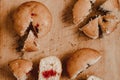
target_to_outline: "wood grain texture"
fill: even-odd
[[[71,11],[72,13],[72,8],[76,0],[34,0],[41,2],[46,5],[52,14],[53,18],[53,22],[51,31],[44,37],[40,38],[39,41],[40,46],[40,50],[36,52],[27,53],[27,52],[24,54],[22,58],[28,59],[33,61],[34,63],[34,68],[31,74],[32,75],[30,80],[37,80],[38,70],[38,64],[41,58],[46,56],[53,55],[58,56],[61,60],[63,63],[63,71],[62,75],[61,80],[69,80],[65,70],[65,63],[70,54],[74,52],[78,49],[83,48],[92,48],[98,50],[102,55],[102,59],[97,63],[81,74],[79,75],[77,79],[80,80],[80,78],[84,78],[88,75],[92,75],[93,74],[103,79],[104,80],[120,80],[120,57],[119,59],[120,53],[120,24],[119,24],[117,29],[111,34],[100,39],[92,40],[86,37],[87,36],[80,35],[78,30],[79,26],[73,25],[72,22],[72,17]],[[8,66],[8,62],[17,58],[21,58],[21,55],[22,53],[16,51],[17,44],[17,40],[18,38],[15,31],[14,32],[12,21],[12,17],[11,16],[13,11],[21,4],[27,1],[32,1],[30,0],[0,0],[0,80],[15,80],[14,76],[12,74],[9,70]],[[98,4],[101,1],[101,2],[105,0],[99,0],[98,0]]]

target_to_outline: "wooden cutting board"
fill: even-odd
[[[78,30],[79,26],[73,25],[72,22],[72,17],[71,13],[73,6],[73,4],[77,1],[75,0],[35,0],[41,2],[47,6],[52,14],[53,18],[53,23],[51,31],[44,37],[40,38],[39,40],[40,50],[36,52],[26,53],[25,52],[22,58],[29,59],[27,60],[32,60],[34,63],[34,68],[31,74],[32,74],[31,79],[29,80],[37,80],[38,70],[37,72],[39,62],[41,58],[46,56],[53,55],[58,56],[61,60],[63,64],[63,71],[62,75],[61,80],[69,80],[65,70],[65,62],[68,56],[70,56],[70,54],[74,52],[78,49],[83,48],[92,48],[98,50],[102,55],[102,59],[97,63],[81,74],[79,75],[77,79],[85,78],[88,75],[95,75],[103,79],[104,80],[120,80],[120,24],[119,24],[117,29],[111,34],[104,37],[100,39],[93,40],[86,37],[87,36],[80,35]],[[11,15],[14,10],[21,4],[27,1],[32,1],[30,0],[0,0],[0,80],[15,80],[14,76],[12,74],[9,70],[8,66],[8,62],[15,59],[20,58],[21,58],[22,53],[21,52],[17,52],[15,48],[17,47],[17,40],[18,38],[14,30],[13,29],[13,25],[11,19]],[[98,0],[98,4],[103,1],[105,0]]]

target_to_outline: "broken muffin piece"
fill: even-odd
[[[99,27],[98,21],[100,17],[98,17],[90,21],[89,22],[89,23],[82,27],[80,30],[83,31],[84,34],[89,37],[93,39],[97,39],[99,36],[99,29],[98,25]]]
[[[86,17],[91,11],[90,11],[92,7],[92,4],[96,1],[94,0],[78,0],[74,6],[73,11],[73,21],[76,25],[77,24],[83,21]]]
[[[32,69],[32,64],[33,66],[32,62],[24,59],[17,59],[15,60],[14,60],[9,63],[9,67],[12,72],[17,79],[18,80],[26,80],[27,79],[27,75]]]
[[[102,16],[99,20],[99,24],[103,33],[108,34],[112,33],[117,27],[117,24],[120,22],[118,18],[113,14],[109,14]]]
[[[67,67],[66,67],[69,77],[74,80],[78,75],[78,74],[82,72],[92,65],[96,63],[101,57],[100,53],[97,51],[93,49],[87,48],[83,48],[77,51],[72,55],[71,56],[68,60],[67,63]]]
[[[22,49],[22,51],[32,52],[33,51],[37,51],[39,48],[37,43],[36,42],[36,38],[32,32],[33,31],[30,31],[27,38],[24,43],[24,45]]]
[[[50,57],[46,57],[40,60],[39,69],[39,79],[37,80],[60,80],[60,78],[62,70],[62,66],[60,61],[59,58],[58,58],[54,56],[48,56]]]

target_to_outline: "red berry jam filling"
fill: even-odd
[[[42,75],[45,77],[43,78],[48,78],[56,75],[56,71],[52,70],[50,70],[42,72]]]
[[[39,27],[39,23],[38,25],[37,23],[35,27]]]
[[[38,26],[39,28],[39,24],[36,24],[35,29],[37,33],[39,33]]]
[[[37,14],[33,13],[31,13],[31,16],[37,16]]]

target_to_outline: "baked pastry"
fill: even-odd
[[[117,27],[117,24],[120,23],[119,19],[113,14],[111,13],[112,14],[107,14],[103,16],[99,19],[99,24],[103,33],[108,34],[112,33]]]
[[[72,56],[68,59],[66,68],[68,73],[69,77],[74,80],[77,76],[77,75],[85,70],[89,67],[97,62],[101,57],[100,53],[97,51],[93,49],[87,48],[83,48],[77,51],[72,55],[70,55]]]
[[[25,51],[30,52],[35,51],[39,49],[38,45],[36,41],[36,37],[33,35],[32,31],[30,31],[27,37],[27,38],[24,43],[22,51]]]
[[[88,77],[87,80],[103,80],[95,76],[92,75]]]
[[[106,11],[114,12],[115,10],[115,12],[119,10],[119,5],[118,0],[107,0],[99,7]]]
[[[20,50],[31,52],[32,51],[38,50],[37,46],[35,46],[39,44],[34,43],[37,41],[34,41],[35,39],[40,38],[45,35],[49,32],[52,25],[52,16],[50,12],[46,6],[39,2],[33,1],[28,1],[30,2],[26,2],[19,6],[16,10],[13,15],[14,29],[15,29],[17,33],[21,38],[20,40],[24,41],[21,43],[23,44],[22,47],[23,49]],[[22,40],[23,39],[25,40]]]
[[[78,0],[75,4],[73,10],[73,23],[77,24],[78,23],[82,22],[90,12],[90,11],[92,7],[92,4],[97,0]]]
[[[119,8],[120,4],[119,6],[119,1],[117,0],[106,0],[103,4],[98,6],[96,6],[92,5],[97,3],[94,3],[97,1],[95,0],[78,0],[75,4],[73,8],[73,23],[76,24],[81,24],[79,25],[83,28],[80,28],[81,32],[82,30],[84,34],[90,38],[95,39],[96,39],[103,36],[104,32],[106,34],[110,34],[112,32],[116,29],[118,23],[120,23],[120,18],[119,20],[120,14],[119,16],[120,11]],[[94,20],[89,21],[91,19],[89,18],[95,17],[97,14],[97,16],[100,15],[99,17],[92,19]],[[89,22],[88,24],[87,22],[88,20]]]
[[[82,27],[80,30],[83,31],[84,34],[89,37],[93,39],[95,39],[99,37],[99,26],[98,21],[100,17],[98,17],[90,21],[89,22],[89,23]]]
[[[26,80],[27,79],[27,75],[32,69],[32,64],[33,66],[32,62],[24,59],[17,59],[15,60],[14,60],[9,63],[9,67],[11,71],[12,71],[14,75],[17,79],[18,80]]]
[[[48,56],[50,57],[46,57],[40,60],[39,69],[39,79],[37,80],[60,80],[60,78],[62,70],[61,62],[60,61],[57,57],[53,56]]]
[[[39,2],[33,1],[29,1],[31,2],[26,2],[19,6],[16,10],[13,15],[14,27],[14,28],[18,34],[18,35],[23,36],[28,28],[31,27],[29,26],[31,22],[33,26],[33,28],[37,30],[38,37],[42,37],[43,36],[47,33],[48,33],[51,27],[52,21],[52,17],[50,12],[47,7],[43,4]]]

